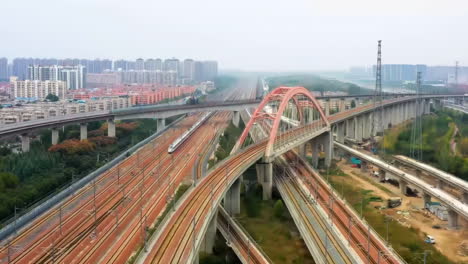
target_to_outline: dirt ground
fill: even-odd
[[[436,240],[436,248],[450,259],[457,262],[468,263],[468,232],[466,223],[461,223],[465,226],[458,230],[447,230],[447,221],[442,221],[428,211],[423,208],[423,200],[419,197],[410,197],[401,195],[398,187],[388,183],[379,183],[377,179],[369,174],[372,169],[362,173],[361,169],[353,168],[347,162],[342,161],[337,164],[344,172],[352,177],[344,180],[366,190],[372,190],[374,195],[382,197],[384,201],[390,197],[402,197],[402,205],[396,208],[390,209],[384,209],[382,212],[390,216],[404,226],[416,228],[427,234],[432,235]],[[462,247],[462,242],[465,247],[465,257],[458,254]],[[440,226],[440,229],[433,228],[434,224]],[[377,202],[372,205],[382,205],[382,202]],[[464,220],[459,218],[459,223]],[[376,187],[380,186],[384,188]]]

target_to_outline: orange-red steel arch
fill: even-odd
[[[314,108],[318,111],[321,118],[327,126],[331,126],[328,119],[323,112],[318,102],[312,94],[305,87],[277,87],[264,98],[259,105],[252,116],[242,134],[237,145],[242,146],[248,135],[250,130],[255,122],[265,117],[264,107],[270,102],[275,101],[280,101],[280,104],[273,121],[273,125],[269,137],[267,147],[265,152],[265,156],[271,156],[273,149],[273,145],[278,133],[278,130],[283,113],[287,106],[289,101],[292,99],[300,113],[300,119],[302,119],[302,107],[295,96],[302,95],[308,98],[311,102]]]

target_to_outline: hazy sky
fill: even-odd
[[[39,0],[6,0],[1,3],[0,22],[0,57],[55,57],[128,59],[158,57],[165,58],[170,57],[219,60],[221,68],[253,70],[322,70],[345,69],[352,65],[369,65],[375,63],[377,39],[383,39],[383,63],[423,63],[431,65],[452,65],[456,59],[463,65],[468,65],[468,0],[258,0]]]

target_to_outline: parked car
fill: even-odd
[[[425,242],[430,244],[434,244],[436,243],[435,238],[429,235],[427,235],[425,241]]]

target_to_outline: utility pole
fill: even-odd
[[[94,237],[96,237],[97,221],[97,215],[96,198],[96,180],[93,180],[93,206],[94,224],[94,228],[93,233]]]
[[[62,235],[62,204],[60,204],[59,207],[59,223],[60,235]]]

